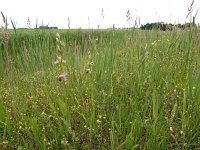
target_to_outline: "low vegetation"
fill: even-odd
[[[198,29],[192,27],[182,31],[167,31],[123,30],[21,30],[2,30],[1,34],[0,57],[0,149],[106,149],[118,150],[123,149],[196,149],[200,148],[200,69],[200,33]]]

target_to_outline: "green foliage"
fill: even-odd
[[[154,30],[152,29],[156,30],[167,31],[172,31],[174,29],[183,29],[181,30],[192,28],[190,27],[195,27],[197,26],[191,23],[179,24],[174,24],[168,23],[170,24],[162,22],[157,22],[155,23],[148,23],[144,25],[141,25],[140,29],[145,30]]]
[[[200,80],[199,61],[199,51],[200,47],[199,40],[199,31],[191,27],[190,30],[182,32],[178,31],[164,32],[154,30],[150,31],[138,30],[42,30],[10,30],[9,33],[8,45],[5,47],[2,40],[0,48],[0,145],[3,149],[118,149],[192,149],[199,148],[200,130],[200,111],[199,107],[200,103],[200,92],[199,84]]]

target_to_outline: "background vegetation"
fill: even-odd
[[[23,30],[2,30],[1,34],[0,57],[0,148],[5,149],[127,149],[196,149],[200,148],[200,90],[199,86],[200,78],[200,46],[199,42],[200,36],[199,29],[190,27],[186,30],[160,31],[155,30],[145,31],[135,29],[131,30]]]

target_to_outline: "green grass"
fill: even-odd
[[[172,32],[129,30],[115,30],[114,32],[110,30],[41,30],[9,31],[10,35],[9,42],[7,46],[3,44],[3,39],[1,39],[0,56],[0,148],[5,149],[106,149],[118,150],[125,149],[129,150],[136,149],[196,149],[200,148],[200,74],[200,43],[199,45],[200,34],[199,30],[191,28],[187,31],[170,31]],[[59,81],[58,78],[62,73],[67,73],[67,81]],[[52,64],[59,57],[67,62],[54,65]]]

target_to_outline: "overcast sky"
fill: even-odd
[[[60,28],[68,28],[68,18],[70,18],[70,28],[96,28],[100,24],[100,28],[104,28],[111,27],[114,23],[116,27],[127,27],[133,24],[136,17],[140,17],[140,23],[143,24],[150,22],[156,22],[177,23],[181,23],[188,22],[189,18],[185,19],[188,12],[188,8],[193,0],[1,0],[0,5],[0,10],[10,19],[10,17],[17,23],[17,28],[22,27],[27,27],[27,21],[29,16],[32,28],[36,27],[36,20],[38,20],[38,25],[45,25],[49,24],[49,26],[57,26]],[[194,15],[200,6],[200,0],[195,0],[193,11]],[[130,14],[133,20],[128,22],[126,15],[129,8]],[[200,14],[198,14],[196,18],[196,22],[200,22]],[[2,24],[2,17],[0,20],[0,24]],[[101,13],[103,8],[103,14]]]

